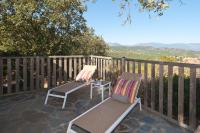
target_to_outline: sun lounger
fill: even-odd
[[[128,114],[138,103],[140,106],[140,111],[141,109],[141,99],[139,98],[137,98],[137,93],[140,85],[141,77],[141,76],[137,74],[123,73],[121,77],[122,77],[128,80],[136,80],[139,82],[138,83],[134,91],[136,91],[135,94],[134,102],[130,103],[125,103],[117,100],[111,97],[108,98],[102,102],[98,104],[84,113],[79,116],[70,122],[67,131],[67,133],[76,133],[75,129],[74,127],[78,128],[84,131],[94,133],[109,133],[113,131],[119,124]]]
[[[90,84],[92,77],[96,69],[96,66],[92,65],[85,65],[78,75],[77,76],[75,80],[60,86],[58,86],[49,90],[48,89],[47,95],[45,101],[45,105],[47,104],[48,98],[49,96],[53,97],[62,98],[64,99],[62,107],[62,110],[65,106],[65,104],[67,99],[67,95],[85,86]]]

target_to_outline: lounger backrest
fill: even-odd
[[[83,68],[76,77],[76,81],[81,80],[86,80],[84,79],[90,80],[92,77],[97,67],[94,65],[85,65]]]
[[[135,92],[136,90],[135,97],[136,99],[140,85],[142,77],[142,75],[140,74],[133,73],[123,72],[121,76],[118,78],[121,78],[127,80],[134,80],[138,81],[138,83],[136,87],[136,89]]]

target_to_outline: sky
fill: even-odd
[[[124,19],[118,16],[120,10],[119,6],[116,2],[112,2],[112,0],[96,0],[96,3],[87,3],[87,11],[84,15],[86,19],[89,26],[95,29],[95,33],[103,37],[106,42],[119,43],[127,45],[131,45],[141,43],[159,42],[160,43],[200,43],[200,0],[181,0],[185,3],[181,5],[178,0],[174,0],[174,2],[169,3],[171,7],[164,11],[164,16],[158,17],[154,15],[150,18],[148,12],[140,12],[138,6],[133,6],[131,10],[132,16],[132,23],[130,24],[123,25]]]

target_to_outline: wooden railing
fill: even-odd
[[[196,102],[200,100],[199,77],[200,65],[196,64],[191,64],[167,62],[154,61],[123,58],[116,58],[97,56],[50,56],[48,57],[0,57],[0,95],[7,95],[25,91],[47,89],[65,83],[70,80],[74,79],[77,74],[85,64],[93,64],[97,66],[97,70],[95,74],[95,78],[101,78],[101,79],[114,81],[114,79],[123,72],[142,73],[143,78],[140,90],[140,95],[141,95],[144,107],[159,114],[169,120],[180,125],[191,129],[195,129],[200,120],[200,103]]]
[[[0,57],[0,95],[5,95],[12,94],[29,90],[37,90],[45,88],[50,88],[61,84],[73,79],[82,68],[84,64],[89,64],[90,59],[89,57],[81,56],[56,56],[42,57],[36,56],[38,57]]]

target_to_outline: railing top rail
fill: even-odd
[[[101,56],[91,55],[71,55],[67,56],[61,55],[59,56],[27,56],[11,57],[13,56],[9,57],[0,57],[2,59],[12,59],[27,58],[44,58],[42,57],[47,58],[82,58],[86,57],[84,58],[88,57],[92,58],[107,59],[121,60],[123,58],[112,57]],[[160,61],[146,60],[138,59],[126,58],[124,57],[125,60],[127,61],[131,61],[145,63],[157,64],[168,65],[174,66],[187,67],[195,67],[199,68],[200,66],[200,64],[196,64],[182,63],[174,62]]]
[[[5,57],[7,56],[1,57],[0,58],[5,59],[11,59],[24,58],[39,58],[37,57],[42,58],[79,58],[83,57],[81,58],[86,57],[91,57],[88,55],[68,55],[70,56],[66,55],[67,56],[63,55],[59,55],[61,56],[15,56],[17,57],[13,56],[11,56]]]
[[[61,55],[59,56],[47,56],[50,58],[77,58],[90,57],[90,55],[69,55],[63,56],[65,55]]]
[[[108,59],[112,59],[112,57],[101,56],[91,55],[91,57],[96,58]]]
[[[128,58],[124,58],[126,61],[131,61],[143,63],[159,64],[166,65],[176,66],[185,67],[200,67],[200,64],[196,64],[182,63],[174,62],[160,61],[147,60],[137,59]],[[112,58],[116,60],[120,60],[123,58],[118,58],[114,57]]]

